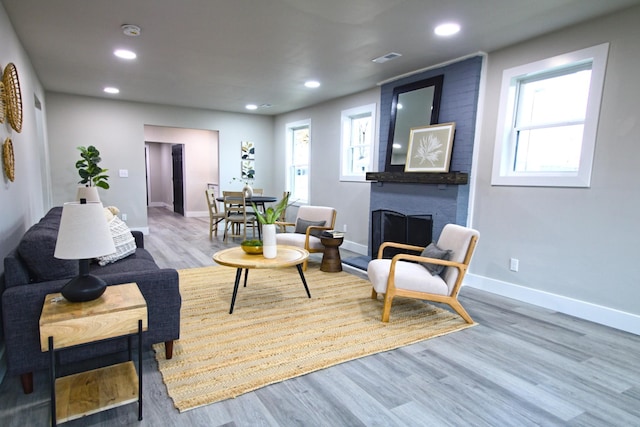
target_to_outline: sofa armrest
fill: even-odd
[[[144,248],[144,235],[141,231],[133,230],[131,232],[135,240],[136,246],[139,248]]]

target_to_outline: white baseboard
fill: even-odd
[[[635,334],[640,336],[640,316],[634,314],[603,306],[543,291],[529,288],[473,274],[467,274],[464,281],[464,285],[538,306],[618,329]]]
[[[360,244],[346,240],[344,240],[342,245],[340,247],[346,250],[363,255],[367,255],[368,253],[368,247],[369,246]]]
[[[189,211],[185,212],[185,217],[209,217],[209,215],[208,211]]]

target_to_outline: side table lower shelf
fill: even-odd
[[[56,379],[55,391],[56,395],[56,420],[61,423],[106,410],[138,401],[138,376],[133,361],[123,363],[67,376]]]

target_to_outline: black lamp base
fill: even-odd
[[[65,285],[61,291],[63,297],[71,302],[87,302],[98,298],[106,291],[106,282],[100,278],[89,274],[81,274],[70,281]]]

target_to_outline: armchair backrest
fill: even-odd
[[[461,263],[468,266],[470,262],[479,236],[479,232],[473,229],[454,224],[446,224],[437,242],[439,248],[452,250],[450,261]],[[459,291],[462,281],[458,280],[460,272],[456,267],[447,267],[444,273],[443,278],[449,289],[449,295],[455,295]]]
[[[325,221],[325,226],[333,229],[335,226],[336,215],[336,211],[334,208],[322,206],[300,206],[297,213],[296,220],[296,224],[299,219],[303,219],[309,221]]]

